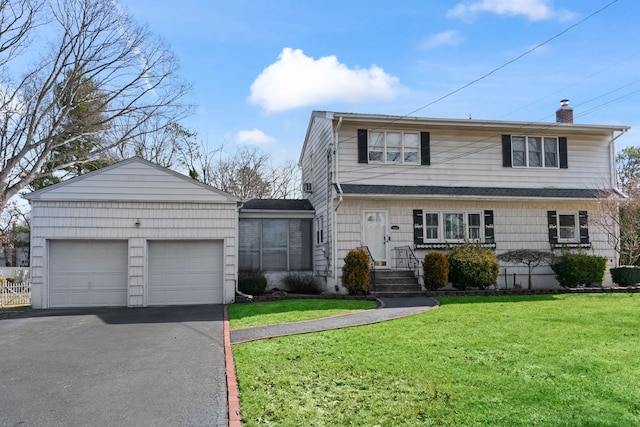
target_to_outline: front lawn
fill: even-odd
[[[457,298],[443,298],[441,308],[415,316],[366,326],[272,339],[235,345],[234,354],[239,383],[243,425],[302,426],[595,426],[640,426],[640,294],[590,294],[581,295]]]
[[[325,317],[348,314],[363,310],[376,308],[377,304],[375,301],[363,300],[319,299],[296,299],[270,302],[235,304],[229,305],[229,318],[230,328],[234,329],[272,324],[302,321]]]

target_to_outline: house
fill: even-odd
[[[623,126],[574,124],[572,107],[564,99],[553,123],[442,119],[314,111],[311,116],[299,162],[305,194],[315,209],[314,271],[326,281],[327,288],[342,292],[340,277],[344,258],[350,249],[366,245],[377,270],[405,269],[430,251],[461,244],[466,240],[480,242],[498,254],[514,249],[559,250],[563,248],[581,248],[591,253],[606,256],[611,267],[617,265],[617,254],[607,242],[606,232],[596,226],[597,204],[615,190],[614,140],[630,128]],[[526,268],[511,264],[502,264],[498,286],[505,287],[526,283]],[[535,269],[534,288],[559,286],[549,266]]]
[[[138,158],[132,158],[88,174],[25,195],[32,207],[31,240],[31,268],[32,302],[34,308],[105,306],[137,306],[183,304],[228,303],[234,301],[237,271],[238,198],[230,195],[185,176]]]

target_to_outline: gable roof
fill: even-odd
[[[394,196],[429,196],[462,197],[501,198],[528,198],[571,199],[594,199],[603,198],[611,194],[611,190],[597,189],[571,189],[549,188],[521,188],[491,187],[453,187],[431,186],[409,186],[375,185],[341,184],[341,188],[344,195],[361,196],[383,195]]]
[[[235,203],[240,200],[234,196],[174,171],[138,157],[133,157],[87,174],[23,195],[28,200],[103,201],[179,202],[226,203]]]

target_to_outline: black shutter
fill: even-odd
[[[365,129],[358,129],[357,133],[358,135],[358,163],[368,163],[368,131]]]
[[[588,219],[588,211],[579,211],[579,228],[580,244],[589,244],[589,240]]]
[[[511,140],[511,136],[509,135],[502,135],[502,151],[503,163],[503,167],[512,167]]]
[[[423,218],[423,210],[413,210],[414,235],[414,245],[420,245],[424,244]]]
[[[565,137],[559,137],[559,166],[564,169],[568,168],[568,153],[567,138]]]
[[[492,210],[484,210],[484,229],[485,243],[495,243],[494,222],[494,216]]]
[[[548,211],[548,235],[550,244],[554,245],[558,243],[558,229],[557,220],[558,220],[556,211]]]
[[[420,140],[421,154],[421,165],[430,165],[430,132],[421,132],[420,134],[421,142]]]

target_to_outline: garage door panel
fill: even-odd
[[[154,241],[149,243],[149,277],[148,292],[150,305],[194,304],[222,303],[223,265],[223,241]]]
[[[120,306],[126,306],[128,293],[128,241],[96,241],[66,240],[64,241],[51,241],[49,251],[49,307]]]

